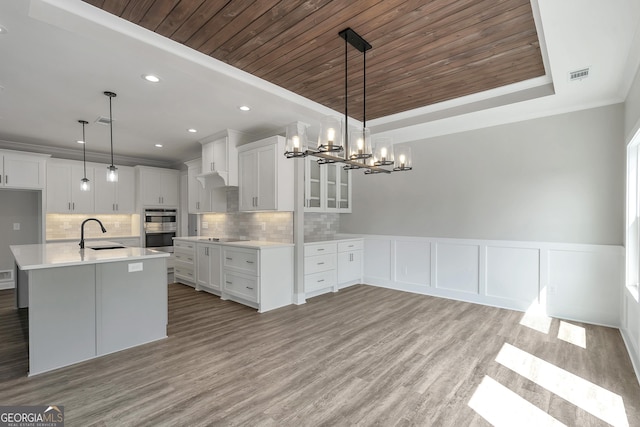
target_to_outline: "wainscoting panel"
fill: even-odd
[[[372,285],[523,311],[540,303],[549,315],[560,318],[615,327],[620,326],[624,263],[624,249],[620,246],[592,245],[540,242],[499,241],[396,236],[360,235],[365,241],[364,264],[364,283]]]
[[[623,314],[623,318],[621,328],[622,335],[638,378],[640,381],[640,304],[637,299],[637,295],[631,293],[629,290],[625,289],[624,291],[623,303],[624,307]]]
[[[436,288],[475,294],[479,294],[479,258],[480,250],[479,245],[474,245],[443,243],[437,242],[436,265]]]
[[[431,278],[431,246],[429,242],[421,241],[417,241],[395,240],[395,282],[402,283],[425,286],[430,286]]]
[[[539,273],[540,267],[540,251],[536,249],[488,246],[487,250],[486,263],[486,295],[510,300],[515,303],[526,302],[524,303],[538,302],[540,287]]]

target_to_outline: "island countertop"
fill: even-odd
[[[287,247],[291,247],[295,245],[292,243],[286,243],[265,241],[249,240],[225,241],[216,241],[209,237],[203,236],[184,236],[180,237],[174,237],[174,240],[195,242],[200,243],[205,243],[236,247],[252,249],[265,249]]]
[[[125,247],[116,249],[96,250],[91,248],[110,246],[121,246],[116,242],[102,241],[91,244],[84,249],[80,249],[77,242],[55,243],[20,245],[11,245],[10,248],[18,265],[21,270],[32,270],[58,267],[127,261],[154,258],[170,257],[169,253],[138,247]]]

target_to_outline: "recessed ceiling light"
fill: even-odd
[[[197,131],[197,130],[193,128],[190,128],[186,130],[191,133],[196,133]]]
[[[0,25],[0,34],[6,34],[8,31],[4,26]]]
[[[85,142],[81,140],[77,140],[76,142],[80,144],[84,144]]]
[[[241,106],[238,108],[242,111],[250,111],[250,107],[245,105]]]
[[[143,78],[147,81],[154,83],[158,83],[160,80],[160,78],[154,75],[148,74],[146,74],[141,77]]]
[[[162,144],[155,144],[155,147],[160,148],[164,147],[163,146]]]

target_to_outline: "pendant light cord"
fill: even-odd
[[[109,95],[110,119],[109,123],[110,125],[110,135],[111,155],[111,166],[115,165],[114,164],[113,153],[113,140],[112,121],[113,121],[112,116],[112,97],[113,96]]]
[[[83,141],[83,157],[84,175],[85,180],[86,178],[86,147],[85,128],[85,123],[86,122],[82,121]]]
[[[345,158],[349,157],[349,149],[348,126],[348,56],[347,37],[345,37],[345,72],[344,74],[345,78],[344,82],[345,88],[345,129],[344,133],[345,143]]]

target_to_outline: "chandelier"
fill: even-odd
[[[364,169],[365,174],[387,173],[412,170],[411,161],[411,148],[403,145],[393,145],[391,138],[381,136],[372,138],[369,130],[366,126],[366,52],[373,47],[351,28],[346,28],[338,33],[345,41],[345,68],[344,79],[345,93],[344,122],[338,116],[327,116],[322,119],[317,145],[315,149],[308,146],[306,130],[307,125],[298,122],[288,125],[286,129],[286,146],[285,157],[294,158],[311,156],[316,157],[319,164],[342,163],[345,170]],[[350,129],[348,122],[348,43],[363,54],[363,124],[361,129]]]

